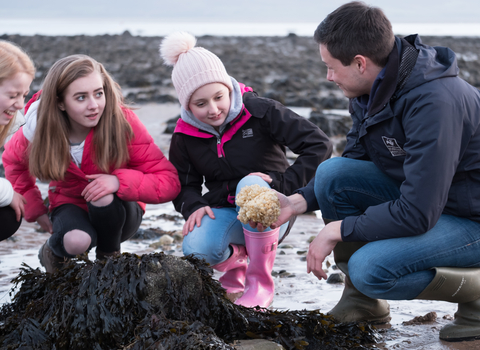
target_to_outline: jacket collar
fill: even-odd
[[[389,55],[388,60],[386,65],[379,74],[374,82],[369,96],[364,95],[352,100],[369,115],[373,115],[379,112],[391,98],[396,89],[399,64],[399,50],[402,48],[398,38],[395,38],[394,46]]]

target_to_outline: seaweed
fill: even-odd
[[[284,311],[247,308],[233,304],[225,296],[225,292],[218,281],[212,278],[213,270],[203,261],[190,256],[181,258],[161,253],[140,256],[133,254],[125,253],[116,258],[93,262],[84,256],[73,259],[54,275],[23,265],[19,274],[13,281],[12,302],[0,307],[0,349],[93,349],[98,350],[121,349],[233,349],[234,340],[261,338],[277,342],[287,349],[369,349],[378,341],[378,333],[371,324],[337,323],[331,316],[322,314],[318,310]]]

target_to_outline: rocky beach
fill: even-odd
[[[350,125],[347,111],[348,101],[334,84],[326,81],[326,69],[320,59],[317,45],[311,37],[303,37],[292,34],[284,37],[258,37],[204,36],[198,38],[198,44],[216,53],[223,61],[230,75],[250,86],[262,96],[273,98],[294,109],[317,124],[336,141],[336,156],[342,152],[342,140]],[[73,54],[87,54],[102,62],[121,87],[127,102],[136,108],[136,112],[164,153],[168,154],[170,136],[168,129],[179,114],[179,107],[170,77],[171,68],[164,65],[157,52],[162,38],[135,36],[126,31],[123,35],[80,36],[41,36],[1,35],[0,39],[15,42],[24,48],[35,62],[37,74],[31,88],[31,95],[39,90],[49,68],[57,59]],[[309,243],[322,227],[321,212],[299,217],[291,233],[279,248],[274,268],[276,295],[271,309],[286,310],[319,310],[325,313],[332,308],[339,299],[343,289],[342,275],[334,266],[333,258],[329,257],[326,266],[331,281],[320,281],[306,272],[305,258]],[[448,343],[438,339],[438,330],[452,320],[457,305],[444,302],[415,300],[391,302],[392,320],[387,327],[379,329],[380,338],[374,349],[480,349],[480,342]],[[123,251],[139,254],[158,252],[181,256],[181,237],[178,233],[184,220],[175,212],[170,202],[162,205],[148,206],[140,231],[136,238],[122,244]],[[40,267],[37,257],[38,249],[48,237],[39,231],[36,224],[23,222],[20,231],[10,239],[0,243],[0,304],[9,303],[14,296],[7,293],[13,285],[9,282],[18,273],[22,261],[35,268]],[[434,46],[449,46],[457,55],[461,78],[480,89],[480,38],[466,37],[422,37],[423,43]],[[249,349],[247,345],[238,344],[237,349]],[[46,185],[39,184],[44,192]]]

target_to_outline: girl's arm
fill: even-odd
[[[29,222],[34,222],[40,216],[47,213],[47,209],[44,203],[40,192],[36,184],[36,178],[30,174],[28,167],[28,149],[29,143],[23,134],[23,128],[13,135],[12,139],[5,144],[5,149],[2,156],[6,179],[12,184],[14,191],[24,196],[26,201],[25,210],[25,219]]]
[[[125,116],[132,127],[135,136],[131,141],[129,147],[130,159],[126,167],[118,169],[111,173],[119,179],[119,186],[117,194],[122,200],[131,201],[139,201],[152,204],[164,203],[172,200],[177,196],[180,191],[180,183],[176,169],[172,164],[164,155],[139,119],[131,110],[124,109]]]
[[[202,190],[203,178],[202,174],[198,173],[190,161],[188,151],[185,146],[181,134],[174,134],[172,136],[169,154],[169,158],[177,170],[181,183],[181,192],[173,202],[177,211],[182,214],[186,221],[190,216],[200,208],[209,206],[209,204],[202,195]]]
[[[318,165],[330,157],[332,153],[332,145],[325,133],[307,119],[298,115],[289,109],[277,102],[273,102],[264,119],[270,131],[272,138],[277,142],[287,147],[298,156],[294,163],[283,173],[273,172],[268,173],[272,178],[272,187],[285,194],[290,195],[297,189],[305,186],[314,176]]]

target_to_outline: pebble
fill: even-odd
[[[345,279],[344,275],[340,273],[333,273],[328,276],[326,283],[331,284],[333,284],[344,283]]]

